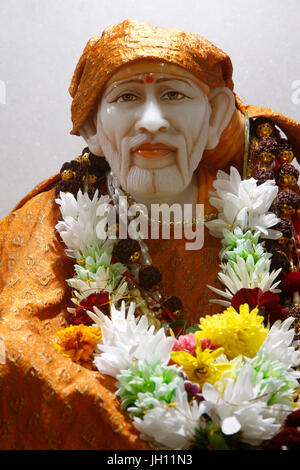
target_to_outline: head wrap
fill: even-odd
[[[73,126],[71,134],[78,134],[78,130],[99,99],[109,78],[122,66],[140,60],[146,59],[174,64],[182,67],[212,88],[220,86],[226,86],[233,90],[232,71],[232,64],[230,59],[227,55],[204,38],[196,34],[187,33],[173,29],[155,27],[139,21],[129,19],[117,25],[107,27],[100,37],[95,37],[89,40],[75,70],[69,90],[73,100],[71,109]]]
[[[228,55],[200,35],[167,28],[155,27],[145,23],[131,19],[127,19],[122,23],[110,26],[103,31],[101,37],[94,37],[89,40],[77,65],[69,89],[70,93],[73,99],[71,108],[73,127],[71,134],[79,135],[78,130],[99,100],[107,82],[118,69],[127,64],[145,59],[178,65],[194,75],[212,89],[219,86],[225,86],[233,90],[232,74],[233,70],[231,61]],[[270,119],[279,126],[290,140],[299,156],[300,152],[300,126],[296,121],[270,109],[263,108],[244,104],[235,93],[236,110],[229,125],[224,131],[218,145],[214,150],[205,150],[202,162],[211,166],[214,162],[220,169],[234,160],[232,156],[241,152],[232,148],[232,143],[236,138],[237,133],[241,132],[238,113],[243,115],[247,112],[250,118],[264,116]]]

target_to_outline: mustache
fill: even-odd
[[[146,134],[139,134],[128,139],[128,146],[131,151],[134,151],[138,149],[142,144],[146,143],[155,144],[160,143],[158,144],[163,144],[177,151],[178,147],[175,142],[175,146],[174,144],[174,136],[172,140],[172,135],[157,134],[154,136],[144,133]]]

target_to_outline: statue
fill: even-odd
[[[90,180],[90,189],[107,187],[102,172],[111,169],[122,190],[136,201],[149,207],[154,203],[204,204],[206,221],[214,217],[215,209],[209,202],[209,194],[219,169],[226,171],[233,165],[242,173],[245,169],[245,129],[249,131],[249,119],[261,118],[263,125],[269,120],[283,131],[295,149],[295,154],[300,151],[300,126],[294,121],[271,110],[244,105],[233,90],[231,61],[226,54],[198,35],[158,28],[131,19],[109,27],[100,36],[89,41],[78,63],[71,83],[73,134],[84,137],[88,148],[76,161],[64,165],[61,173],[40,184],[1,222],[1,315],[0,338],[5,341],[6,359],[0,367],[0,382],[3,416],[0,422],[1,446],[5,449],[147,449],[149,444],[139,439],[138,434],[124,415],[114,394],[113,379],[72,363],[53,348],[51,343],[57,331],[68,324],[71,292],[64,281],[73,275],[73,261],[64,254],[64,248],[55,229],[59,215],[55,199],[61,191],[77,192],[84,179],[78,164],[90,153],[100,173]],[[185,307],[179,307],[191,322],[197,322],[200,316],[217,312],[219,308],[208,302],[215,296],[206,286],[216,284],[220,243],[205,230],[204,248],[199,251],[185,251],[184,240],[147,240],[153,263],[163,274],[162,297],[167,299],[176,295]],[[261,166],[257,170],[267,170]]]

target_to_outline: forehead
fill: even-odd
[[[201,81],[194,75],[190,73],[183,68],[173,64],[155,61],[139,61],[122,67],[114,73],[107,83],[105,88],[108,89],[113,84],[118,84],[131,79],[134,80],[139,75],[144,75],[145,79],[148,74],[156,74],[153,76],[161,79],[165,76],[170,79],[174,78],[191,81],[200,87],[205,94],[209,95],[211,89],[205,83]]]

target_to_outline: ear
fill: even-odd
[[[103,152],[98,140],[97,129],[97,113],[91,112],[87,117],[82,125],[79,129],[79,133],[83,138],[86,142],[88,146],[90,151],[94,154],[98,156],[104,156]]]
[[[225,87],[218,87],[213,90],[209,97],[209,100],[211,108],[211,113],[207,140],[206,149],[211,149],[215,148],[218,144],[222,133],[229,123],[231,119],[235,106],[235,100],[233,92],[229,88]]]

